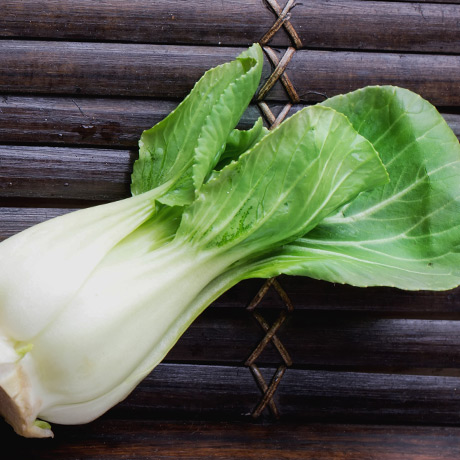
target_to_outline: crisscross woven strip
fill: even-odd
[[[265,335],[245,362],[254,377],[262,395],[260,400],[252,412],[252,417],[258,418],[267,407],[275,418],[280,416],[273,397],[287,368],[292,365],[292,360],[288,352],[277,335],[278,331],[294,309],[293,305],[280,283],[274,278],[267,280],[247,308],[262,329]],[[298,103],[300,99],[286,72],[287,67],[297,49],[301,47],[302,43],[290,21],[292,10],[296,4],[294,0],[288,0],[284,8],[280,7],[276,0],[265,0],[277,17],[276,21],[259,42],[263,48],[266,55],[274,68],[271,74],[256,96],[256,100],[263,115],[272,129],[279,125],[287,116],[293,104]],[[280,313],[274,323],[270,325],[259,312],[254,311],[271,288],[276,290],[282,302],[284,308]],[[268,385],[256,363],[256,361],[270,342],[272,343],[280,355],[281,361]],[[276,117],[272,111],[264,100],[267,95],[279,79],[287,93],[289,100]],[[291,39],[293,46],[289,47],[281,58],[267,44],[283,26]]]
[[[273,71],[259,92],[256,99],[262,113],[272,129],[279,125],[287,116],[293,104],[299,103],[300,99],[293,85],[290,80],[286,71],[288,65],[298,48],[302,47],[302,43],[298,35],[289,20],[291,16],[291,11],[296,5],[295,0],[289,0],[283,9],[279,5],[276,0],[265,0],[277,16],[277,19],[271,28],[262,38],[259,42],[263,48],[266,55],[274,67]],[[276,117],[264,100],[266,96],[279,79],[287,93],[290,102],[288,102]],[[267,45],[269,41],[282,27],[284,27],[292,42],[292,46],[288,48],[280,59],[275,51]]]
[[[262,393],[262,398],[254,409],[251,415],[255,418],[259,417],[267,406],[268,406],[273,416],[279,418],[279,413],[273,398],[275,392],[287,368],[292,365],[292,360],[288,352],[276,334],[278,330],[286,320],[288,316],[294,309],[292,303],[284,290],[275,278],[267,280],[246,309],[250,311],[265,333],[265,335],[246,361],[245,365],[249,367]],[[278,367],[268,386],[255,362],[268,344],[270,341],[277,350],[283,362]],[[261,314],[255,310],[272,286],[276,290],[284,304],[287,310],[282,310],[274,323],[270,326]]]
[[[282,10],[276,0],[265,0],[277,16],[277,20],[265,35],[261,38],[259,42],[262,46],[268,43],[278,31],[283,26],[290,37],[292,41],[295,48],[302,48],[302,43],[298,35],[289,20],[291,16],[291,11],[296,5],[296,0],[289,0]]]

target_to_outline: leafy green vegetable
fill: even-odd
[[[201,196],[185,211],[176,238],[185,240],[206,250],[243,244],[245,254],[250,251],[258,252],[269,249],[285,241],[301,235],[310,229],[342,204],[353,198],[360,192],[386,182],[388,178],[377,153],[369,142],[359,135],[344,116],[333,110],[322,107],[310,107],[300,111],[279,127],[268,134],[250,150],[220,172],[214,179],[203,186]]]
[[[313,106],[300,112],[279,128],[266,135],[253,149],[225,168],[211,181],[202,187],[199,198],[185,211],[174,240],[148,252],[128,255],[122,260],[103,260],[71,301],[50,326],[34,337],[31,354],[47,379],[43,384],[49,394],[65,393],[65,397],[42,409],[40,415],[47,420],[60,423],[82,422],[95,417],[105,405],[108,396],[119,399],[156,365],[179,337],[180,333],[207,305],[193,302],[199,294],[204,295],[208,285],[231,267],[234,262],[294,238],[359,192],[386,181],[387,175],[372,145],[356,133],[344,116],[331,109]],[[130,359],[120,363],[119,356],[130,350]],[[60,348],[51,361],[48,357],[58,343]],[[299,202],[299,197],[310,195],[310,200]],[[86,372],[88,362],[98,362]],[[338,148],[345,139],[348,149]],[[336,133],[335,137],[329,136],[330,128]],[[67,365],[72,356],[72,369]],[[132,349],[133,337],[137,346]],[[75,352],[75,342],[80,345]]]
[[[258,85],[263,59],[260,47],[256,44],[232,62],[207,72],[176,111],[141,136],[139,160],[135,163],[132,179],[133,198],[69,214],[36,226],[1,243],[0,306],[0,410],[20,435],[40,437],[53,435],[48,424],[39,420],[66,424],[90,422],[121,400],[158,364],[188,326],[217,296],[245,277],[293,273],[356,284],[399,284],[409,288],[441,288],[459,283],[457,252],[460,220],[457,210],[459,144],[431,106],[414,94],[395,88],[371,88],[332,99],[323,105],[305,108],[268,133],[259,119],[248,132],[234,129]]]
[[[52,432],[41,424],[33,424],[43,405],[50,403],[46,394],[35,393],[37,371],[34,363],[41,351],[35,346],[35,337],[48,328],[63,313],[98,266],[114,265],[128,256],[132,257],[148,252],[173,238],[182,211],[180,207],[163,207],[162,202],[182,205],[192,200],[205,177],[209,175],[225,146],[226,138],[236,125],[258,85],[263,61],[261,48],[256,44],[234,61],[207,72],[197,84],[184,102],[165,120],[142,136],[140,144],[140,157],[133,170],[133,197],[122,201],[75,212],[33,227],[5,241],[0,244],[0,325],[0,387],[13,398],[9,403],[4,398],[0,409],[18,432],[26,436],[49,436]],[[55,344],[55,349],[49,352],[50,360],[58,351],[61,344]],[[24,355],[16,351],[31,349]]]
[[[329,217],[308,234],[272,254],[270,258],[257,264],[251,276],[271,276],[281,273],[303,275],[325,280],[362,286],[383,285],[409,289],[445,290],[457,286],[460,276],[460,146],[457,139],[435,108],[419,96],[404,89],[392,87],[369,87],[346,95],[334,97],[322,104],[346,115],[358,132],[372,143],[379,153],[390,176],[390,183],[361,194],[354,200],[346,204],[334,215]]]
[[[261,48],[255,45],[242,54],[234,61],[217,67],[207,72],[181,104],[162,121],[142,134],[139,144],[139,159],[134,163],[131,192],[136,195],[155,188],[164,183],[174,181],[174,186],[159,201],[168,205],[185,205],[191,203],[206,177],[218,161],[225,148],[227,138],[238,122],[257,88],[261,75],[263,59]]]

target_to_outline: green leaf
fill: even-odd
[[[256,90],[259,83],[263,61],[263,55],[259,45],[254,45],[233,61],[210,70],[197,82],[192,91],[178,107],[162,121],[142,134],[139,144],[139,158],[134,164],[131,190],[134,196],[170,182],[170,190],[159,201],[169,205],[186,205],[193,201],[197,192],[224,150],[227,137],[238,122]]]
[[[244,254],[267,249],[298,237],[313,227],[326,216],[362,191],[387,181],[387,174],[376,152],[369,142],[357,134],[345,117],[332,109],[317,106],[304,109],[272,131],[236,162],[229,164],[215,178],[204,185],[197,200],[185,211],[176,237],[206,250],[225,250],[239,244]]]
[[[260,116],[251,129],[247,130],[242,130],[234,129],[227,138],[226,146],[217,166],[217,170],[221,169],[233,160],[237,160],[240,155],[251,148],[267,134],[269,130],[263,126],[263,121]]]
[[[218,163],[207,179],[207,181],[211,180],[217,176],[222,169],[232,161],[236,161],[243,153],[249,150],[269,132],[269,130],[263,126],[262,118],[259,118],[251,129],[247,130],[241,130],[235,129],[232,131],[227,139],[225,150],[222,154]]]
[[[329,217],[304,237],[272,254],[272,258],[261,261],[257,271],[259,275],[270,276],[281,273],[303,275],[335,282],[352,284],[357,286],[384,285],[413,290],[422,289],[443,290],[455,287],[460,281],[460,144],[437,110],[418,95],[400,88],[390,87],[370,87],[349,94],[333,98],[322,104],[345,114],[358,132],[372,142],[379,153],[390,175],[390,183],[363,193],[333,216]]]

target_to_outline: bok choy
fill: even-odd
[[[458,141],[433,107],[411,92],[393,87],[368,88],[303,109],[268,133],[260,119],[248,132],[234,129],[258,86],[263,60],[261,48],[256,44],[232,62],[208,71],[173,113],[141,135],[139,157],[132,171],[132,198],[72,213],[32,227],[0,243],[0,411],[18,434],[31,437],[53,436],[48,422],[74,424],[92,421],[121,400],[159,363],[189,325],[219,295],[244,278],[291,273],[362,286],[383,284],[408,289],[447,289],[459,284],[459,214],[458,172],[460,157]]]

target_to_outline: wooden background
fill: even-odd
[[[1,442],[16,451],[9,458],[190,458],[347,458],[460,458],[460,291],[411,293],[387,288],[360,289],[299,278],[280,277],[279,281],[296,309],[277,335],[294,359],[274,397],[282,418],[276,422],[267,411],[255,422],[249,415],[262,396],[244,362],[265,334],[245,308],[263,284],[260,279],[242,283],[220,298],[194,323],[160,365],[129,398],[93,424],[79,427],[55,427],[56,440],[26,440],[16,437],[6,424],[0,423]],[[265,0],[190,1],[112,0],[103,1],[37,0],[0,0],[0,241],[38,222],[77,209],[129,196],[130,173],[140,133],[168,115],[206,69],[229,60],[262,37],[277,19]],[[428,1],[303,0],[292,9],[290,21],[303,42],[286,69],[300,99],[298,107],[370,84],[394,84],[414,90],[436,105],[456,134],[460,136],[460,0]],[[259,310],[270,323],[285,305],[273,287],[262,301]],[[281,358],[270,344],[256,362],[268,382]],[[275,114],[285,105],[288,96],[278,82],[265,99]],[[268,44],[281,56],[291,42],[283,27]],[[246,112],[239,127],[248,127],[261,113],[255,103]],[[263,73],[264,82],[273,69],[267,59]]]

